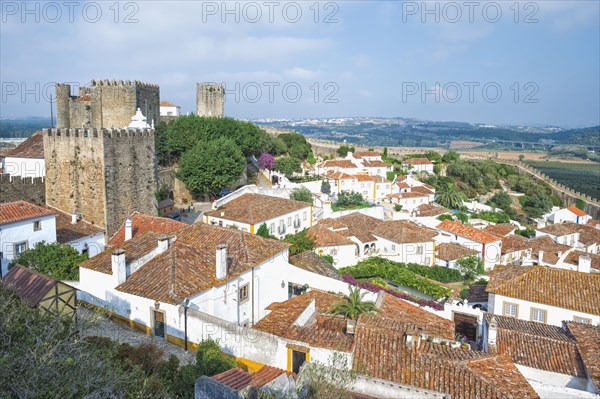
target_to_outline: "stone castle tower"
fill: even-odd
[[[148,214],[156,214],[155,193],[157,189],[157,164],[155,153],[154,130],[146,128],[137,129],[47,129],[43,132],[44,152],[46,167],[46,203],[69,213],[74,212],[86,220],[104,228],[108,237],[112,236],[129,214],[135,211]],[[134,112],[127,118],[131,122]]]
[[[196,88],[196,106],[197,114],[201,116],[216,116],[220,117],[224,116],[224,100],[225,92],[223,83],[197,83]]]
[[[89,87],[79,87],[79,92],[77,96],[71,96],[71,86],[67,84],[56,84],[56,100],[57,128],[124,128],[128,126],[138,107],[148,121],[158,125],[160,114],[159,85],[137,81],[91,80]]]

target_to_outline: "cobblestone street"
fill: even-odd
[[[150,336],[116,322],[107,317],[87,308],[80,307],[78,310],[78,315],[82,329],[82,336],[98,336],[110,338],[120,343],[128,343],[132,345],[138,345],[144,343],[153,343],[163,350],[164,350],[165,358],[172,354],[178,357],[181,365],[183,365],[195,362],[195,352],[189,351],[187,352],[182,348],[170,343],[163,339]]]

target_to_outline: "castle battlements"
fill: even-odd
[[[103,137],[106,138],[135,137],[151,137],[154,133],[154,129],[115,129],[107,128],[103,129],[91,128],[55,128],[51,129],[45,129],[44,134],[49,137],[72,137],[95,138]]]
[[[131,86],[141,86],[154,88],[158,88],[159,86],[158,84],[140,81],[136,80],[132,81],[128,80],[122,81],[124,80],[114,80],[105,79],[101,80],[91,80],[90,86],[116,86],[120,87]]]

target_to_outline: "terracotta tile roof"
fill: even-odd
[[[477,251],[468,248],[456,243],[441,243],[436,245],[436,258],[441,260],[448,261],[453,261],[465,256],[474,255],[478,253]]]
[[[509,223],[501,223],[499,224],[486,226],[483,230],[484,231],[501,238],[509,235],[514,232],[517,228],[517,227]]]
[[[355,176],[339,171],[328,170],[325,174],[326,177],[336,180],[351,180],[355,179]]]
[[[173,206],[175,203],[172,199],[168,198],[167,199],[161,200],[158,204],[158,209],[162,209],[171,206]]]
[[[469,399],[502,398],[538,398],[538,396],[508,357],[504,355],[489,356],[479,352],[467,353],[467,350],[442,348],[440,344],[428,344],[406,343],[404,335],[400,333],[392,333],[388,330],[373,329],[366,326],[357,326],[357,333],[353,368],[361,374],[398,383],[449,394],[453,398]]]
[[[250,374],[240,368],[236,367],[211,377],[215,380],[220,382],[225,385],[235,390],[240,390],[251,384],[252,378]]]
[[[411,187],[411,186],[407,184],[408,183],[401,181],[403,182],[397,182],[396,184],[399,188],[404,189],[410,189]]]
[[[6,157],[23,158],[44,159],[43,134],[41,131],[38,131],[33,134],[18,146],[8,151],[5,155]]]
[[[600,220],[597,220],[591,219],[585,224],[588,226],[590,226],[597,229],[599,228],[596,226],[600,225]]]
[[[574,338],[583,363],[593,383],[597,390],[600,390],[600,361],[598,361],[598,355],[600,352],[600,326],[594,326],[587,324],[571,322],[566,322],[565,325],[569,332]]]
[[[1,281],[2,286],[14,292],[29,306],[35,308],[44,297],[59,281],[49,276],[36,272],[21,265],[17,264],[12,267]]]
[[[134,212],[130,216],[132,224],[132,236],[135,237],[143,234],[147,232],[162,233],[166,234],[174,232],[184,227],[188,226],[187,224],[168,218],[151,215],[142,214],[138,212]],[[108,241],[108,245],[112,246],[122,244],[125,239],[125,220],[120,227]]]
[[[377,152],[373,151],[363,151],[361,152],[355,152],[353,153],[353,157],[359,159],[359,158],[368,157],[381,157],[381,154]]]
[[[419,217],[428,217],[435,216],[446,213],[450,212],[449,210],[441,206],[439,206],[431,204],[422,204],[417,207],[416,206],[417,213],[415,214]]]
[[[17,202],[0,203],[0,225],[37,218],[54,214],[51,210],[45,207],[38,206],[25,201],[15,201]]]
[[[319,224],[309,228],[307,231],[307,235],[314,240],[316,247],[327,247],[331,246],[352,245],[357,245],[354,242],[346,238],[341,234],[326,227],[323,225]]]
[[[400,198],[398,199],[407,198],[428,198],[429,194],[419,193],[421,192],[414,192],[410,191],[412,192],[407,192],[395,193],[386,195],[386,198]]]
[[[310,207],[312,205],[305,202],[259,194],[247,193],[227,203],[223,206],[216,210],[205,213],[206,216],[225,219],[242,223],[255,224],[274,218],[282,216],[295,211]]]
[[[408,159],[401,162],[404,164],[421,165],[426,164],[433,164],[429,159],[425,158],[410,158],[412,159]]]
[[[577,266],[579,263],[579,256],[587,256],[591,258],[591,269],[595,269],[598,272],[600,272],[600,254],[589,253],[577,250],[572,251],[565,257],[564,262]]]
[[[334,160],[327,160],[323,162],[320,166],[320,167],[325,168],[333,168],[338,167],[336,168],[350,169],[357,168],[357,164],[356,166],[351,160],[345,159],[336,159]]]
[[[556,264],[559,259],[559,252],[565,253],[571,249],[571,246],[556,243],[553,239],[548,236],[541,236],[529,240],[528,244],[530,249],[532,250],[532,258],[533,258],[539,261],[539,251],[543,251],[543,262],[550,264]]]
[[[494,242],[501,241],[500,238],[488,233],[472,227],[461,223],[457,221],[443,220],[437,227],[437,228],[466,238],[476,242],[483,243],[490,243]]]
[[[252,379],[251,384],[254,387],[261,387],[267,384],[284,373],[288,375],[294,375],[294,374],[278,368],[266,365],[251,375]]]
[[[419,243],[432,241],[438,234],[435,230],[428,228],[406,220],[400,220],[396,221],[385,221],[379,224],[376,228],[371,231],[372,234],[389,240],[398,243]]]
[[[178,106],[168,101],[160,101],[160,106],[167,107],[176,107]]]
[[[338,218],[330,218],[322,219],[318,224],[333,228],[335,230],[345,237],[354,237],[362,243],[378,241],[370,232],[377,228],[384,221],[373,217],[365,215],[359,212],[355,212]]]
[[[488,314],[484,315],[488,324],[493,316],[497,323],[497,331],[496,348],[499,353],[507,354],[517,364],[542,370],[579,377],[585,379],[585,369],[577,350],[573,337],[565,330],[559,327],[531,321],[521,320],[514,318]]]
[[[429,196],[430,195],[435,194],[435,190],[432,190],[424,186],[414,186],[411,188],[411,192],[424,194]]]
[[[530,248],[529,239],[520,235],[515,234],[513,235],[509,235],[502,238],[502,254],[519,251],[526,250]]]
[[[469,287],[469,290],[466,298],[468,302],[472,303],[475,302],[488,302],[488,294],[486,291],[486,284],[474,284]]]
[[[104,232],[104,229],[100,227],[83,220],[79,220],[74,224],[71,223],[72,219],[72,215],[66,213],[56,208],[46,205],[46,207],[52,211],[56,216],[56,241],[62,244],[72,242],[81,238]]]
[[[579,225],[575,223],[558,223],[560,224],[555,224],[547,226],[536,230],[547,233],[556,236],[562,236],[576,233],[577,229],[574,227]]]
[[[126,282],[117,287],[119,291],[167,303],[176,304],[189,297],[217,285],[222,284],[226,280],[217,280],[215,275],[216,247],[221,244],[227,244],[227,257],[232,259],[227,271],[227,279],[232,279],[255,266],[288,249],[289,244],[232,229],[201,224],[195,224],[178,231],[175,242],[170,244],[168,250],[150,260],[128,278]],[[150,232],[138,239],[132,239],[125,244],[126,257],[128,250],[127,246],[130,241],[135,245],[140,241],[148,241],[148,246],[158,244]],[[110,250],[106,251],[88,261],[92,261]]]
[[[334,279],[341,280],[341,275],[336,269],[318,255],[311,251],[306,251],[290,257],[290,263],[295,266],[305,270],[325,276]]]
[[[357,181],[362,182],[370,182],[377,181],[376,177],[375,176],[363,175],[355,175],[353,176]]]
[[[537,230],[556,236],[562,236],[572,234],[579,233],[579,242],[587,246],[595,244],[600,244],[600,231],[594,227],[586,225],[569,222],[565,223],[551,225]]]
[[[537,266],[530,267],[516,266],[502,266],[498,265],[492,271],[487,288],[488,292],[532,302],[569,309],[591,314],[600,315],[600,274],[594,273],[584,273],[551,267]]]
[[[393,165],[385,163],[385,162],[378,160],[370,160],[372,161],[363,160],[362,165],[363,163],[363,167],[392,167]]]
[[[577,216],[581,217],[586,216],[587,216],[586,212],[576,207],[569,207],[568,210]]]

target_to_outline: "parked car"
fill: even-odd
[[[224,188],[218,193],[218,197],[221,198],[227,195],[232,193],[234,191],[232,190],[227,188]]]
[[[170,213],[166,215],[166,217],[175,220],[180,221],[181,219],[181,215],[179,211],[175,211],[175,212]]]

